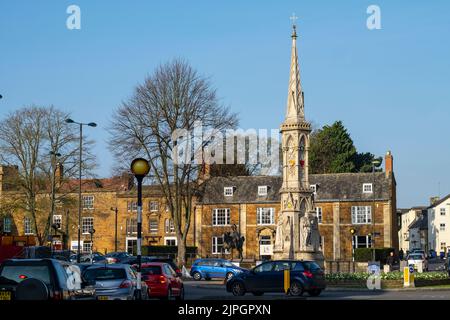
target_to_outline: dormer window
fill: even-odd
[[[268,187],[269,186],[258,186],[258,196],[265,196],[267,195]]]
[[[233,189],[235,188],[231,187],[224,187],[224,196],[233,196]]]
[[[315,184],[311,185],[310,184],[310,188],[313,193],[316,194],[317,190],[317,185]]]
[[[373,191],[373,187],[372,183],[364,183],[363,186],[363,193],[372,193]]]

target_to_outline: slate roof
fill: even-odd
[[[205,182],[205,191],[201,203],[205,204],[232,203],[271,203],[280,201],[280,196],[279,191],[282,184],[282,177],[278,176],[240,176],[236,177],[213,177]],[[372,173],[343,173],[341,174],[313,174],[309,176],[310,184],[317,184],[317,191],[315,198],[315,202],[360,201],[372,201],[374,198],[374,193],[362,193],[363,183],[373,183],[373,177]],[[387,200],[391,199],[391,193],[393,178],[387,177],[383,171],[375,173],[375,200]],[[258,196],[258,186],[268,185],[268,192],[267,196]],[[233,196],[224,196],[224,187],[234,187]]]
[[[428,221],[427,214],[423,214],[418,217],[409,225],[408,229],[414,229],[418,228],[421,230],[426,230],[428,227]]]

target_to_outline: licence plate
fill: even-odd
[[[0,291],[0,300],[11,300],[11,292],[9,291]]]
[[[109,297],[107,296],[98,296],[98,300],[109,300]]]

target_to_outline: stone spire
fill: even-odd
[[[287,103],[286,122],[299,122],[304,121],[304,98],[302,89],[301,85],[296,42],[297,36],[295,23],[294,25],[293,23],[292,42],[291,61]]]

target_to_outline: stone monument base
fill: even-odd
[[[322,252],[320,251],[298,251],[294,253],[289,254],[289,252],[285,252],[281,250],[274,250],[273,255],[273,259],[276,260],[292,259],[293,260],[304,260],[315,261],[323,270],[324,268],[324,260],[325,260]]]

